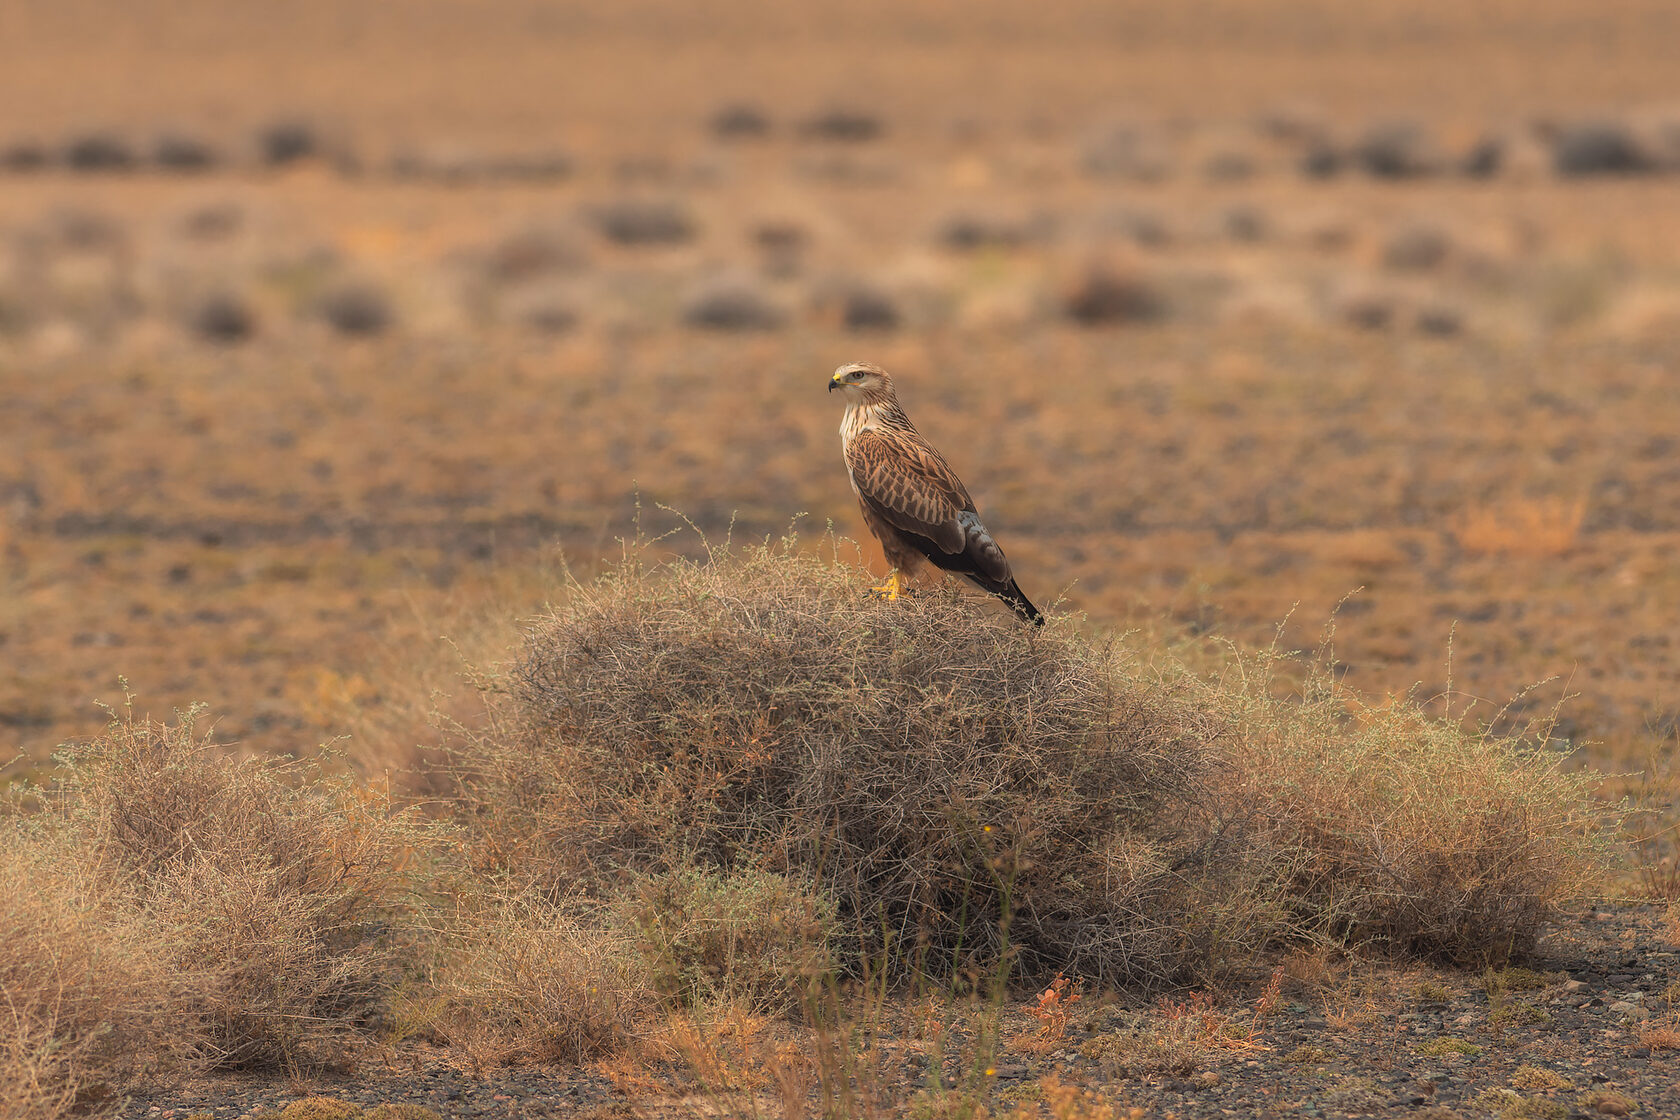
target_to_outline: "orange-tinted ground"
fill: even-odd
[[[1666,151],[1680,18],[1670,4],[1344,5],[843,5],[815,15],[767,5],[617,5],[597,11],[425,2],[393,15],[378,7],[16,4],[0,15],[0,146],[109,134],[143,155],[164,132],[200,137],[227,161],[203,173],[0,171],[0,747],[42,759],[58,741],[94,731],[122,673],[154,711],[207,699],[227,740],[292,752],[345,732],[368,764],[407,757],[418,694],[447,677],[437,635],[464,631],[476,604],[532,607],[558,586],[555,547],[586,568],[628,531],[638,490],[655,531],[674,505],[711,534],[824,530],[859,534],[822,381],[839,361],[869,357],[897,372],[910,413],[961,470],[1032,594],[1105,624],[1212,627],[1239,640],[1312,648],[1341,600],[1335,647],[1352,683],[1373,694],[1454,689],[1499,705],[1539,680],[1524,715],[1564,702],[1556,732],[1617,769],[1672,749],[1680,706],[1680,208],[1680,174],[1560,179],[1551,165],[1550,126],[1614,118]],[[1420,128],[1423,174],[1386,180],[1351,167],[1322,180],[1299,169],[1313,143],[1350,146],[1393,120]],[[282,117],[310,122],[320,153],[277,170],[257,165],[253,131]],[[391,315],[386,330],[348,339],[320,320],[345,283],[372,290]],[[653,245],[614,241],[602,219],[627,202],[688,228]],[[1097,274],[1139,298],[1094,328],[1069,317]],[[879,124],[874,140],[813,139],[800,123],[838,106]],[[203,307],[224,292],[252,316],[243,342],[205,340]],[[730,102],[761,109],[766,137],[720,139],[707,122]],[[1503,160],[1488,178],[1460,172],[1474,140],[1499,138]]]

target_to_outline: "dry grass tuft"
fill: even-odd
[[[277,1065],[287,1067],[337,1061],[360,1035],[394,977],[390,938],[400,922],[418,826],[377,791],[324,775],[312,764],[235,759],[196,730],[192,711],[171,726],[137,718],[128,710],[91,744],[68,755],[48,802],[55,816],[106,880],[129,885],[129,903],[167,935],[170,968],[183,984],[185,1001],[177,1029],[194,1040],[202,1059],[219,1066]]]
[[[0,979],[0,1114],[12,1120],[54,1120],[79,1106],[98,1115],[112,1080],[141,1064],[167,1008],[167,980],[159,964],[163,940],[142,922],[111,922],[109,889],[61,838],[25,820],[0,822]]]
[[[1602,875],[1601,827],[1608,811],[1591,797],[1595,774],[1567,769],[1565,755],[1545,748],[1544,728],[1535,729],[1534,743],[1466,732],[1408,702],[1352,706],[1330,672],[1314,672],[1299,696],[1281,699],[1253,683],[1266,677],[1264,665],[1247,670],[1247,682],[1221,681],[1206,701],[1232,712],[1240,728],[1236,769],[1223,791],[1229,814],[1246,807],[1250,844],[1274,854],[1269,867],[1286,878],[1287,905],[1304,929],[1340,940],[1386,944],[1399,951],[1471,966],[1527,953],[1555,903],[1586,892]]]
[[[343,1062],[368,1036],[396,974],[392,952],[406,927],[407,864],[420,834],[408,814],[392,812],[384,796],[302,764],[241,761],[195,731],[193,712],[169,726],[122,712],[92,743],[65,754],[51,786],[26,792],[24,807],[36,810],[5,823],[7,845],[0,866],[0,957],[10,1018],[0,1026],[0,1081],[6,1084],[8,1115],[52,1116],[98,1089],[105,1079],[136,1067],[301,1066]]]
[[[643,876],[624,907],[639,934],[638,944],[657,990],[683,1005],[735,1002],[759,1012],[792,1010],[812,979],[827,972],[831,921],[822,898],[779,875],[755,870],[729,875],[703,869],[689,868]]]
[[[584,917],[526,899],[510,899],[464,918],[452,951],[432,982],[440,1006],[434,1012],[438,1032],[482,1063],[497,1064],[522,1060],[580,1062],[610,1056],[635,1041],[637,1028],[656,1008],[656,995],[631,939],[586,921]]]
[[[1521,1090],[1572,1090],[1575,1086],[1571,1081],[1552,1070],[1531,1065],[1521,1065],[1511,1074],[1511,1083],[1514,1088]]]

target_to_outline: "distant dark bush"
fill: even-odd
[[[1385,329],[1394,321],[1396,308],[1393,298],[1377,293],[1356,293],[1339,301],[1336,309],[1340,318],[1349,325],[1361,330],[1373,331]]]
[[[1633,133],[1624,125],[1610,120],[1573,124],[1558,130],[1552,141],[1553,166],[1559,175],[1570,177],[1641,174],[1655,170],[1655,164]]]
[[[137,161],[132,149],[122,140],[111,135],[97,134],[76,139],[70,142],[65,149],[64,160],[67,166],[74,171],[90,173],[129,171],[136,165]]]
[[[540,151],[520,154],[504,155],[492,158],[488,163],[487,168],[490,175],[499,179],[518,182],[548,182],[570,177],[576,170],[576,160],[570,153],[559,151]]]
[[[258,150],[262,161],[271,166],[283,166],[318,155],[321,149],[320,141],[314,129],[307,123],[300,121],[280,121],[269,124],[260,130],[257,137]]]
[[[795,251],[803,249],[809,243],[809,232],[805,227],[791,222],[767,222],[756,227],[751,234],[755,244],[762,249],[773,251]]]
[[[0,170],[15,172],[28,172],[41,170],[46,167],[50,159],[50,154],[44,145],[26,141],[17,141],[0,149]]]
[[[1127,178],[1145,181],[1158,181],[1166,176],[1169,169],[1165,154],[1157,145],[1151,144],[1141,131],[1131,126],[1121,126],[1106,130],[1086,147],[1082,162],[1087,173],[1097,178]]]
[[[1064,299],[1064,308],[1069,317],[1083,326],[1117,325],[1156,322],[1168,315],[1168,305],[1164,296],[1152,283],[1137,275],[1099,267],[1087,270],[1074,284]]]
[[[527,301],[518,314],[522,323],[535,330],[547,334],[562,334],[573,330],[577,325],[579,317],[575,309],[568,303],[552,301]]]
[[[197,208],[187,214],[181,223],[181,231],[186,235],[195,239],[214,240],[226,237],[237,231],[243,222],[243,213],[237,206],[230,204],[214,204]]]
[[[1205,177],[1216,182],[1235,182],[1249,179],[1256,173],[1256,167],[1252,157],[1242,152],[1228,151],[1214,154],[1207,160],[1202,169]]]
[[[673,245],[688,242],[696,236],[697,226],[688,209],[675,203],[622,201],[601,208],[594,213],[595,223],[604,236],[616,243],[627,246]]]
[[[1036,238],[1042,231],[1032,222],[964,214],[947,219],[938,230],[936,237],[939,244],[947,249],[958,252],[973,252],[985,250],[1008,250],[1020,248]]]
[[[1372,127],[1354,147],[1352,154],[1356,163],[1370,176],[1386,179],[1400,179],[1417,177],[1433,173],[1440,168],[1427,136],[1417,125],[1408,123],[1389,123]]]
[[[486,275],[495,283],[515,283],[550,274],[575,269],[583,263],[584,257],[578,246],[560,232],[546,229],[532,228],[509,233],[490,248],[485,261]]]
[[[97,211],[74,208],[59,212],[54,218],[55,235],[64,245],[79,250],[108,250],[121,246],[126,238],[124,228],[116,219]]]
[[[1231,208],[1224,213],[1222,221],[1225,234],[1232,240],[1242,242],[1256,242],[1265,238],[1267,231],[1267,224],[1265,216],[1258,208],[1244,205]]]
[[[684,307],[683,318],[687,325],[706,329],[728,331],[756,331],[776,329],[785,323],[787,314],[758,284],[745,277],[725,277],[703,284]]]
[[[790,222],[771,222],[760,225],[752,231],[752,240],[761,252],[763,268],[766,274],[775,277],[789,277],[799,273],[810,238],[809,232],[804,226]]]
[[[579,320],[579,314],[574,301],[568,293],[553,288],[539,287],[517,293],[508,300],[507,311],[512,320],[529,329],[543,334],[556,335],[565,333],[575,328]]]
[[[1480,139],[1466,152],[1459,165],[1461,173],[1468,177],[1481,179],[1494,177],[1501,171],[1504,161],[1504,142],[1497,137],[1488,136]]]
[[[155,165],[165,170],[177,172],[199,172],[211,169],[218,161],[217,153],[209,144],[194,138],[176,134],[166,134],[158,139],[152,150],[152,160]]]
[[[799,130],[802,135],[810,139],[856,143],[876,140],[884,134],[885,129],[883,123],[878,116],[862,110],[836,107],[819,113],[802,122]]]
[[[1456,309],[1440,304],[1431,304],[1418,310],[1415,320],[1415,327],[1420,333],[1441,337],[1459,334],[1463,328],[1463,317]]]
[[[318,300],[317,310],[323,320],[341,334],[352,336],[372,336],[382,333],[391,325],[392,313],[388,299],[382,291],[366,283],[349,283],[331,289]]]
[[[1333,177],[1343,169],[1345,161],[1343,152],[1329,141],[1319,140],[1309,144],[1301,156],[1299,166],[1302,174],[1310,178],[1321,179]]]
[[[447,185],[457,186],[486,180],[489,175],[485,160],[475,154],[460,151],[424,152],[405,149],[392,154],[386,170],[393,178],[407,180],[425,180]]]
[[[1121,224],[1124,231],[1137,245],[1148,248],[1159,248],[1169,243],[1172,239],[1171,233],[1158,214],[1150,212],[1131,212],[1122,217]]]
[[[758,107],[746,104],[735,104],[722,107],[711,119],[710,126],[712,133],[719,138],[729,140],[758,139],[768,135],[771,128],[770,119]]]
[[[237,343],[245,340],[253,334],[256,324],[255,315],[247,303],[230,293],[218,293],[205,299],[191,312],[189,320],[192,330],[200,337],[216,343]]]
[[[860,287],[847,291],[841,302],[841,324],[845,330],[860,332],[896,330],[901,324],[902,318],[898,305],[885,293],[875,289]]]
[[[430,150],[402,150],[393,155],[387,167],[389,174],[395,178],[421,180],[451,186],[500,181],[511,182],[546,183],[564,179],[575,173],[576,161],[569,153],[557,150],[545,150],[490,155],[454,148],[441,148]]]
[[[1444,231],[1432,225],[1414,224],[1401,229],[1390,238],[1383,249],[1383,264],[1389,268],[1408,271],[1424,271],[1436,268],[1445,260],[1451,248],[1450,240]]]

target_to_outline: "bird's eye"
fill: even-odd
[[[856,370],[849,374],[849,380],[856,381],[861,381],[865,376],[864,371]]]

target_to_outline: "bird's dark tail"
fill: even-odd
[[[1035,626],[1043,626],[1045,622],[1044,616],[1039,610],[1024,594],[1014,580],[1010,579],[1006,586],[991,586],[986,589],[1010,605],[1013,610],[1025,621]]]

